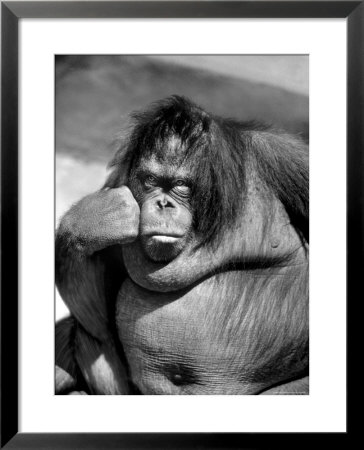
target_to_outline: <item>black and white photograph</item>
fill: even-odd
[[[55,395],[309,395],[309,55],[55,55],[55,62],[55,364]]]

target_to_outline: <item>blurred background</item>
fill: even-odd
[[[290,132],[301,135],[307,142],[309,134],[309,75],[308,56],[294,55],[250,55],[212,56],[188,55],[184,56],[100,55],[58,55],[56,62],[56,224],[67,209],[81,197],[101,187],[107,174],[107,164],[115,152],[115,141],[131,112],[142,109],[152,102],[174,94],[184,95],[210,112],[242,120],[254,119],[275,125]],[[56,292],[56,320],[63,317],[69,313],[60,297]]]

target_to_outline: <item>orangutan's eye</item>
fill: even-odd
[[[173,192],[177,195],[182,198],[187,198],[190,196],[190,192],[191,190],[189,185],[185,180],[179,179],[174,182],[174,185],[172,191]]]
[[[157,180],[154,176],[150,175],[146,176],[144,180],[144,184],[147,186],[156,186],[157,184]]]
[[[180,187],[187,187],[187,186],[184,180],[178,180],[175,182],[175,186]]]

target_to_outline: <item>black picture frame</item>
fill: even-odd
[[[157,449],[168,448],[256,448],[264,445],[270,448],[272,443],[291,447],[306,446],[313,441],[316,445],[328,444],[327,433],[218,433],[214,434],[126,433],[18,433],[18,232],[18,23],[21,18],[232,18],[347,18],[347,24],[347,176],[347,304],[352,300],[356,301],[363,291],[360,281],[364,272],[363,253],[363,223],[364,185],[361,178],[364,170],[364,1],[218,1],[166,2],[162,1],[114,2],[15,2],[1,2],[1,64],[2,68],[1,127],[1,448],[16,449],[46,448],[59,449],[75,448],[80,449],[153,448]],[[348,438],[352,435],[352,424],[348,421],[347,432],[331,434],[337,444],[346,447]],[[348,346],[348,356],[353,352],[349,335]]]

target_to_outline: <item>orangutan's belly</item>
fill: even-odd
[[[249,383],[244,376],[244,344],[240,327],[242,320],[233,313],[235,303],[243,298],[243,292],[240,299],[225,299],[229,295],[226,289],[216,289],[217,279],[213,277],[187,291],[176,293],[154,293],[139,287],[129,279],[124,282],[118,298],[116,319],[120,338],[126,354],[132,380],[143,394],[255,394],[262,386]],[[226,311],[227,305],[231,307],[232,311]]]

